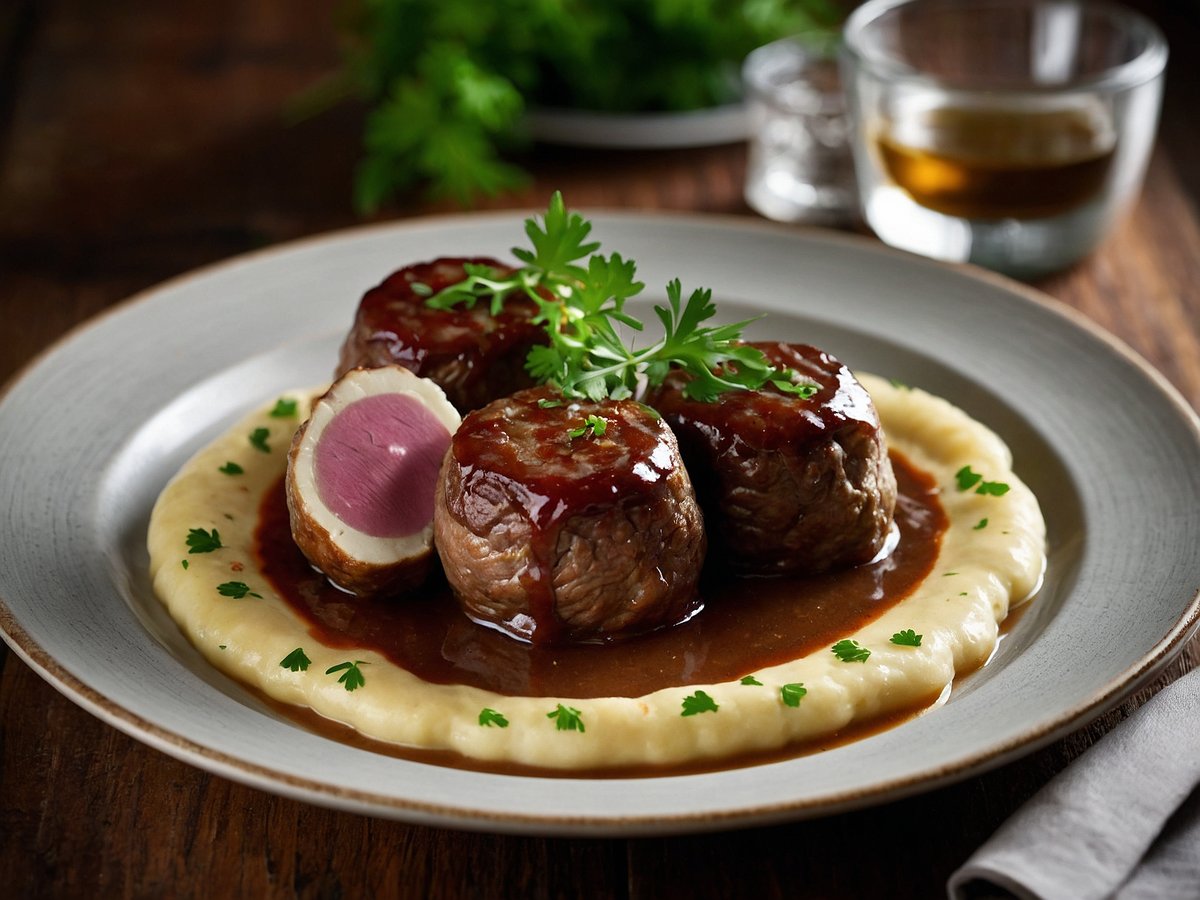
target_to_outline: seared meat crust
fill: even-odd
[[[538,402],[555,397],[549,388],[535,388],[495,402],[467,417],[456,434],[441,471],[434,512],[435,543],[454,593],[469,616],[537,643],[606,639],[678,622],[694,611],[698,578],[706,546],[701,516],[672,432],[641,405],[631,401],[575,402],[544,409]],[[604,434],[569,435],[591,414],[605,419]]]
[[[781,368],[790,368],[819,389],[808,399],[783,393],[770,386],[758,392],[732,391],[707,404],[683,397],[687,376],[674,372],[649,400],[660,411],[675,432],[697,490],[714,550],[733,571],[745,574],[812,574],[871,561],[885,545],[896,501],[896,482],[887,453],[886,440],[870,397],[846,367],[830,355],[812,346],[778,343],[756,343],[771,362]]]
[[[464,279],[464,263],[487,265],[508,276],[514,269],[490,258],[443,258],[401,268],[363,296],[352,327],[342,346],[336,377],[354,368],[398,364],[437,383],[461,414],[534,383],[523,367],[530,347],[547,340],[543,329],[530,323],[538,308],[527,297],[508,297],[500,314],[492,316],[487,303],[478,303],[471,309],[436,310],[424,304],[428,296]]]

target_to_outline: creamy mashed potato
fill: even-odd
[[[995,434],[940,398],[866,375],[860,378],[875,400],[890,446],[935,479],[949,523],[935,568],[913,593],[871,623],[846,637],[871,652],[866,661],[844,661],[828,649],[751,674],[762,684],[727,683],[664,688],[641,697],[588,699],[505,696],[473,687],[426,683],[372,651],[323,647],[255,567],[254,536],[260,499],[284,472],[291,434],[308,413],[306,394],[295,392],[295,418],[279,418],[268,406],[246,418],[190,460],[160,496],[152,515],[149,533],[151,572],[156,592],[188,637],[214,666],[282,702],[307,707],[376,740],[426,749],[453,751],[471,758],[561,769],[687,763],[774,749],[832,733],[878,716],[924,705],[962,673],[983,665],[995,647],[999,627],[1012,605],[1032,595],[1044,569],[1045,526],[1035,497],[1012,471],[1009,450]],[[892,635],[910,629],[923,636],[918,647],[894,644]],[[966,466],[982,480],[962,490],[958,476]],[[979,484],[1007,484],[1006,492],[978,493]],[[583,729],[562,727],[576,714]],[[300,667],[298,649],[309,663]]]

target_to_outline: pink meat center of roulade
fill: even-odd
[[[322,502],[343,522],[362,533],[381,538],[405,537],[419,532],[432,521],[436,480],[440,464],[451,439],[449,431],[419,400],[405,394],[381,394],[354,401],[336,414],[323,431],[314,455],[315,483]]]

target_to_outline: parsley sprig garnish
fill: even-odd
[[[683,389],[686,397],[707,402],[726,390],[761,388],[770,383],[783,392],[809,397],[817,386],[798,380],[794,372],[774,368],[759,350],[739,342],[748,320],[716,327],[704,324],[717,313],[710,289],[695,289],[685,302],[681,282],[677,279],[667,284],[667,304],[653,307],[665,333],[659,341],[638,351],[627,345],[618,330],[621,325],[635,332],[644,331],[644,323],[625,310],[626,301],[640,293],[645,285],[635,280],[636,264],[617,253],[602,256],[599,243],[590,239],[592,224],[576,213],[567,212],[560,192],[555,192],[540,224],[536,217],[526,220],[525,230],[533,249],[514,247],[512,252],[524,264],[507,276],[491,266],[466,264],[466,278],[425,300],[437,310],[488,302],[493,315],[498,314],[509,296],[518,295],[529,298],[539,309],[533,320],[545,328],[549,344],[532,347],[525,368],[537,381],[552,384],[568,397],[625,399],[634,395],[643,380],[650,386],[659,384],[674,367],[693,376]]]

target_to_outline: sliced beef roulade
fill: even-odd
[[[454,437],[439,479],[434,518],[435,541],[446,575],[461,605],[470,617],[536,643],[600,640],[682,621],[696,608],[697,583],[706,547],[702,519],[673,434],[653,412],[633,401],[565,401],[549,388],[534,388],[495,402],[467,416]]]

